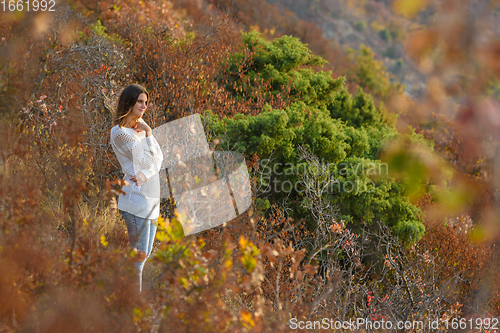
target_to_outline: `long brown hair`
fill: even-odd
[[[145,93],[149,99],[149,95],[145,88],[141,85],[137,84],[131,84],[124,89],[120,95],[118,103],[117,109],[114,116],[113,125],[118,125],[122,128],[125,124],[125,121],[128,115],[136,103],[141,93]]]

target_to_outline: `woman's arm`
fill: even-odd
[[[132,180],[136,182],[138,186],[142,186],[143,183],[153,175],[159,171],[163,159],[163,155],[159,145],[152,135],[140,140],[136,138],[133,134],[124,131],[120,131],[111,139],[118,151],[119,151],[132,161],[125,170],[129,174],[135,175]]]

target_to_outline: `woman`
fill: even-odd
[[[142,118],[146,110],[149,96],[145,88],[137,84],[132,84],[125,88],[119,98],[118,105],[114,119],[114,126],[111,130],[110,138],[111,144],[121,166],[124,176],[125,184],[122,188],[123,193],[119,195],[117,207],[126,222],[131,246],[139,251],[138,261],[135,265],[139,276],[139,291],[142,291],[142,273],[145,262],[151,253],[156,231],[155,223],[159,215],[159,207],[160,199],[159,190],[160,186],[158,174],[163,158],[162,152],[158,143],[153,136],[151,129]]]

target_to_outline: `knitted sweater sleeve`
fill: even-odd
[[[121,163],[124,170],[128,175],[135,175],[139,172],[142,172],[147,179],[159,172],[163,159],[163,155],[160,147],[153,135],[140,139],[136,137],[132,134],[124,131],[119,131],[111,138],[114,147],[122,154],[128,158],[128,163]]]

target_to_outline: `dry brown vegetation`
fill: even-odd
[[[289,34],[300,36],[317,54],[329,54],[335,77],[349,72],[346,57],[322,38],[320,30],[262,1],[216,1],[220,8],[238,13],[238,24],[207,3],[156,1],[134,2],[120,0],[110,3],[89,0],[59,5],[56,13],[31,13],[18,16],[8,12],[0,12],[0,93],[2,118],[0,149],[0,332],[32,331],[37,332],[285,332],[290,318],[306,320],[365,318],[403,321],[500,316],[497,197],[498,142],[500,109],[493,99],[480,99],[490,73],[500,77],[498,40],[476,46],[462,33],[463,12],[451,17],[449,29],[432,28],[417,33],[409,40],[408,51],[432,76],[426,99],[409,104],[398,95],[387,106],[397,112],[407,111],[400,121],[400,129],[411,123],[436,144],[436,150],[455,166],[456,175],[450,186],[452,193],[472,192],[476,197],[423,196],[418,203],[428,214],[426,235],[410,247],[399,240],[381,223],[360,233],[345,227],[336,208],[314,191],[306,192],[314,228],[289,217],[289,211],[296,203],[274,202],[267,213],[256,206],[224,227],[185,237],[168,202],[163,203],[155,255],[146,268],[147,291],[140,295],[135,291],[133,264],[137,253],[129,249],[124,224],[112,206],[121,184],[118,163],[108,142],[114,103],[121,88],[134,81],[145,85],[153,98],[145,120],[153,127],[186,115],[211,110],[218,116],[257,115],[265,104],[282,109],[289,101],[288,91],[271,95],[271,82],[253,82],[242,99],[233,93],[242,86],[228,69],[230,56],[242,46],[237,24],[267,29],[267,36]],[[463,96],[472,96],[467,106],[456,106],[463,116],[456,119],[450,114],[430,123],[428,109],[446,113],[448,105]],[[248,161],[255,196],[259,195],[256,180],[260,171],[258,156]],[[462,67],[473,80],[454,81],[448,77]],[[301,147],[301,159],[313,163],[318,157]],[[303,182],[313,184],[326,174],[304,175]],[[477,199],[481,193],[487,200]]]

